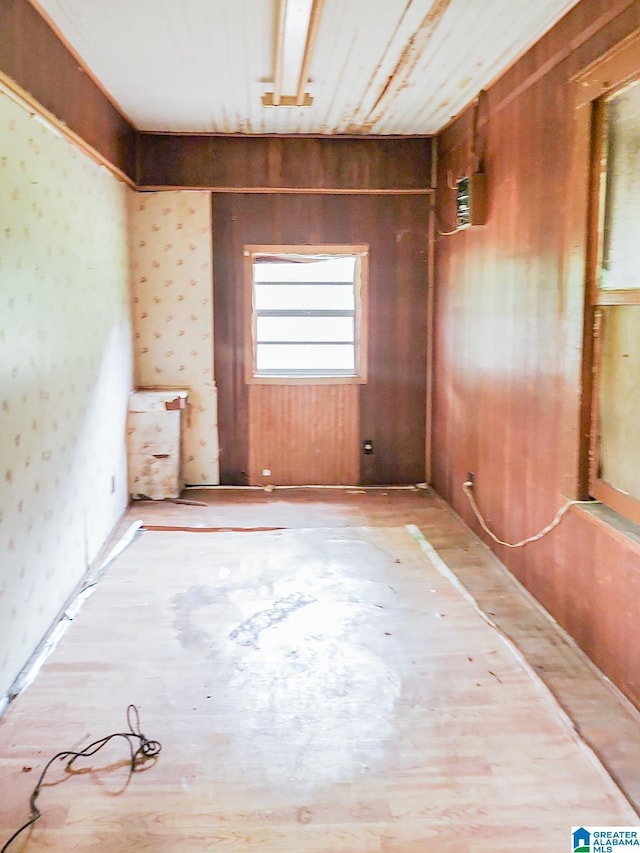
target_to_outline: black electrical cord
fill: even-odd
[[[58,759],[67,761],[66,771],[71,771],[73,762],[77,759],[94,755],[113,739],[122,738],[126,740],[130,749],[130,759],[129,776],[138,769],[148,760],[154,758],[160,753],[162,746],[159,741],[148,739],[140,730],[140,721],[138,709],[135,705],[129,704],[126,715],[129,732],[115,732],[95,741],[79,752],[70,750],[57,753],[47,763],[41,773],[36,786],[30,798],[31,817],[11,836],[1,849],[0,853],[6,853],[12,843],[41,817],[41,813],[36,803],[47,772],[52,764]],[[136,740],[140,743],[134,749]]]

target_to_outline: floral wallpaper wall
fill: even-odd
[[[165,191],[132,195],[129,201],[132,275],[132,311],[134,328],[135,378],[137,387],[189,388],[190,406],[187,411],[183,447],[186,483],[194,485],[217,484],[219,480],[217,417],[217,399],[213,368],[212,240],[210,193],[198,191]]]
[[[9,97],[0,93],[0,701],[33,652],[114,526],[127,503],[125,430],[127,402],[132,383],[131,334],[128,299],[127,188],[78,149],[42,125]]]

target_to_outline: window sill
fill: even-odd
[[[297,375],[285,376],[279,375],[277,376],[251,376],[246,378],[246,384],[277,385],[331,385],[354,384],[366,384],[367,380],[364,376],[342,376],[338,375],[330,376],[305,376]]]
[[[613,538],[640,554],[640,525],[629,520],[604,504],[594,502],[593,505],[587,504],[576,504],[570,509],[573,513],[582,515],[589,523],[601,528],[606,528]]]

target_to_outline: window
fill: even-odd
[[[595,102],[594,189],[595,197],[592,241],[595,259],[592,265],[590,296],[593,321],[593,373],[589,493],[640,524],[640,80],[622,87]]]
[[[365,296],[368,246],[246,246],[245,251],[248,300],[247,359],[247,382],[366,382]]]

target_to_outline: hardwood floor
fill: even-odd
[[[75,775],[59,766],[38,799],[44,816],[29,838],[10,850],[193,851],[422,851],[478,853],[512,851],[523,844],[553,853],[567,849],[572,824],[640,824],[618,786],[638,804],[639,717],[536,606],[439,498],[428,491],[376,490],[189,491],[184,497],[207,505],[139,503],[129,509],[121,528],[140,518],[148,529],[113,563],[32,686],[15,701],[0,724],[0,844],[28,815],[28,799],[43,764],[61,748],[74,748],[124,727],[127,703],[138,704],[144,733],[163,742],[160,758],[126,784],[126,745],[113,744]],[[428,559],[403,525],[415,523],[497,626],[492,626]],[[220,532],[152,531],[152,526],[198,527]],[[584,741],[589,741],[616,780],[606,774]],[[501,632],[508,634],[529,663],[525,665]],[[569,712],[578,734],[557,705]]]

